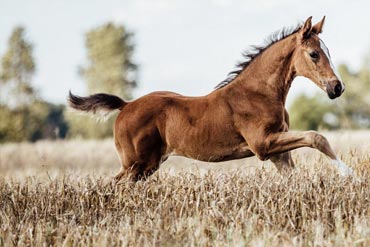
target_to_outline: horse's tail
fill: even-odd
[[[87,97],[82,97],[75,95],[73,95],[70,90],[69,94],[68,101],[69,106],[75,110],[94,114],[99,115],[105,119],[109,117],[111,113],[112,113],[116,110],[122,110],[127,103],[120,98],[116,96],[102,93],[96,94],[91,95]]]

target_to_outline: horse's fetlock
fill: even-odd
[[[311,135],[312,145],[315,148],[319,148],[327,143],[327,139],[323,136],[322,135],[317,133],[318,132],[311,132],[310,135]]]

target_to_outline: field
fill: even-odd
[[[120,170],[112,140],[96,141],[79,140],[14,144],[4,144],[0,146],[0,246],[230,246],[370,246],[370,142],[370,132],[338,132],[325,134],[338,154],[357,174],[356,178],[340,177],[327,158],[312,149],[302,149],[292,152],[297,166],[291,176],[280,176],[270,162],[261,162],[253,158],[216,164],[199,162],[177,157],[171,158],[150,179],[133,184],[126,180],[114,185],[110,179]]]

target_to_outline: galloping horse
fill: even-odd
[[[116,181],[125,176],[135,181],[150,175],[171,155],[178,155],[209,162],[218,162],[255,156],[264,161],[270,159],[280,171],[288,171],[295,167],[289,151],[302,147],[309,147],[317,149],[329,157],[342,175],[352,174],[352,170],[338,159],[325,137],[315,131],[289,132],[289,116],[285,107],[286,98],[293,80],[297,76],[303,76],[310,79],[333,99],[340,96],[345,88],[331,61],[328,49],[318,35],[322,32],[325,18],[313,26],[310,17],[302,24],[293,29],[285,29],[272,35],[268,44],[263,47],[255,47],[255,52],[245,53],[246,61],[239,64],[239,68],[233,72],[208,95],[199,97],[189,97],[171,92],[153,92],[129,103],[116,96],[107,94],[96,94],[86,97],[81,97],[69,94],[69,106],[75,109],[96,114],[100,112],[108,113],[117,110],[121,110],[114,125],[114,139],[122,166],[120,172],[115,177]]]

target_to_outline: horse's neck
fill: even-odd
[[[248,92],[254,92],[265,96],[271,101],[278,101],[285,105],[285,101],[292,82],[295,75],[292,64],[292,56],[294,51],[295,37],[287,37],[268,48],[246,67],[239,76],[235,80],[237,81],[230,83],[226,89],[234,92],[232,93],[238,92],[241,94]]]

